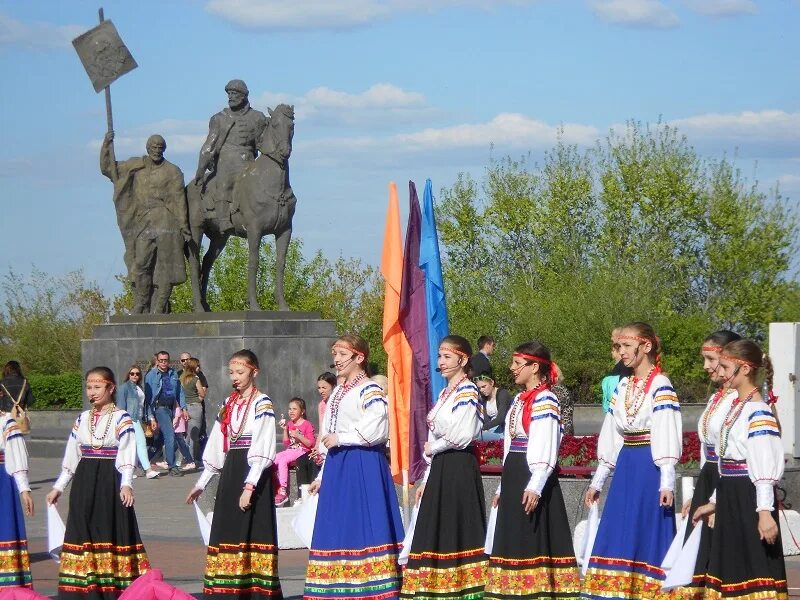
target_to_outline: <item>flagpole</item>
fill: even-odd
[[[110,90],[110,84],[104,88],[105,93],[105,97],[107,120],[107,128],[109,132],[113,131],[113,121]],[[104,11],[101,7],[98,12],[99,16],[99,22],[102,23],[104,22]]]
[[[403,469],[402,474],[403,505],[404,528],[407,529],[409,525],[410,521],[409,489],[409,473],[408,469]]]

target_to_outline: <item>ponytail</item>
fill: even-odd
[[[779,430],[783,430],[782,429],[776,405],[779,398],[775,394],[773,389],[774,369],[772,362],[769,356],[765,353],[762,358],[762,365],[765,374],[764,387],[766,390],[766,396],[765,400],[770,407],[778,425]]]

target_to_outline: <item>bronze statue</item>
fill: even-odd
[[[179,168],[165,159],[166,142],[161,135],[151,135],[146,144],[147,155],[117,162],[113,146],[114,132],[110,131],[105,135],[100,154],[100,170],[114,185],[114,201],[118,222],[125,248],[124,258],[133,292],[135,313],[169,313],[169,300],[173,286],[186,280],[183,250],[184,242],[190,240],[183,173]]]
[[[219,114],[212,118],[212,130],[201,154],[201,167],[197,173],[205,178],[206,157],[217,156],[216,167],[238,161],[238,172],[228,172],[225,186],[218,185],[214,193],[230,185],[231,193],[224,205],[217,199],[212,211],[204,197],[203,182],[193,181],[186,187],[192,240],[188,247],[188,251],[195,310],[210,310],[206,301],[207,286],[211,268],[231,235],[247,238],[249,249],[248,276],[248,297],[251,310],[259,310],[256,287],[260,240],[265,235],[274,233],[276,241],[276,274],[274,296],[279,310],[288,310],[284,295],[284,275],[286,255],[291,237],[296,198],[290,185],[288,160],[291,153],[294,130],[294,110],[292,106],[282,104],[269,111],[270,116],[255,141],[255,147],[261,154],[254,160],[249,159],[249,145],[242,142],[250,128],[258,125],[255,117],[238,127],[235,121],[216,130],[217,124],[226,123]],[[226,156],[225,145],[232,132],[236,134],[234,146],[240,154],[233,158]],[[210,238],[209,249],[205,252],[200,269],[199,250],[203,234]],[[214,179],[224,177],[220,174],[209,177],[205,183],[206,191]],[[228,210],[227,221],[219,218],[219,210]]]

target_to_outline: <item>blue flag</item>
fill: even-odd
[[[427,178],[423,201],[423,215],[420,240],[419,264],[425,276],[425,291],[428,327],[427,331],[430,356],[430,377],[432,400],[435,403],[446,384],[445,378],[435,371],[437,364],[438,348],[442,339],[449,334],[448,317],[442,271],[437,229],[435,220],[431,180]]]

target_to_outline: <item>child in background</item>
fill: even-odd
[[[184,471],[190,471],[196,468],[190,449],[186,440],[187,436],[187,421],[183,416],[183,411],[177,404],[173,418],[173,425],[176,444],[183,457],[183,464],[181,468]]]
[[[289,466],[302,456],[310,452],[315,445],[315,436],[313,426],[306,418],[306,405],[304,399],[295,397],[290,400],[288,409],[289,421],[282,419],[279,425],[284,429],[283,438],[284,450],[276,455],[275,460],[278,470],[279,488],[275,497],[275,506],[283,506],[288,500],[288,493],[287,489],[289,476],[288,472]]]

